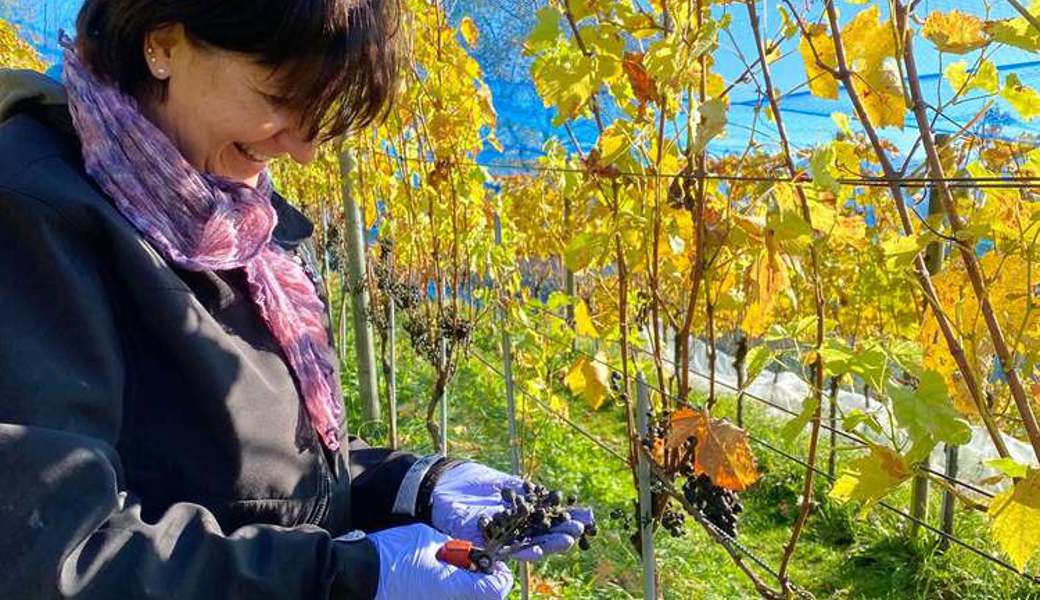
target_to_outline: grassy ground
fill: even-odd
[[[827,482],[818,482],[815,493],[820,503],[809,520],[791,568],[790,580],[819,598],[850,599],[1040,599],[1040,588],[958,546],[940,552],[935,536],[922,533],[913,538],[905,521],[882,508],[860,518],[853,507],[835,505],[826,498]],[[630,506],[634,495],[631,476],[624,465],[557,419],[530,404],[522,430],[526,471],[548,486],[576,492],[595,507],[602,531],[589,552],[555,557],[533,567],[532,597],[568,600],[607,600],[641,598],[641,567],[627,535],[606,517],[612,508]],[[504,388],[500,378],[473,359],[459,370],[451,389],[451,452],[507,471],[509,465]],[[665,599],[733,599],[758,597],[728,556],[688,519],[686,536],[675,540],[662,531],[655,536],[660,584]],[[774,567],[779,563],[798,509],[804,468],[759,445],[754,446],[764,478],[743,496],[745,510],[740,523],[740,540]],[[432,375],[428,366],[411,358],[405,349],[398,365],[402,445],[417,452],[430,452],[431,444],[422,418]],[[595,412],[576,400],[568,408],[570,417],[619,449],[623,438],[623,410],[610,404]],[[778,437],[778,421],[752,408],[745,421],[749,432],[771,445],[800,457],[805,454],[806,436],[788,445]],[[999,556],[989,541],[984,516],[961,509],[957,515],[957,536]],[[360,423],[354,406],[351,430],[378,444],[385,440],[385,430],[380,425]],[[906,509],[909,499],[908,488],[893,496],[890,504]],[[355,384],[351,368],[343,371],[348,399]],[[937,523],[939,494],[933,492],[932,523]],[[730,411],[732,402],[724,399],[718,412]],[[839,453],[839,465],[848,453]]]

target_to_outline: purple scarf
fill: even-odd
[[[296,377],[310,421],[326,448],[338,451],[343,407],[335,357],[323,323],[324,307],[304,269],[283,249],[272,242],[272,233],[278,219],[271,203],[272,185],[266,172],[261,175],[257,189],[196,170],[187,162],[168,137],[138,111],[136,100],[97,80],[81,62],[70,40],[64,36],[64,74],[70,110],[82,146],[87,172],[113,200],[118,210],[169,262],[190,271],[219,271],[244,268],[257,310],[278,343]]]

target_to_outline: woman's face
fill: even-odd
[[[164,101],[143,102],[143,110],[173,141],[190,164],[199,170],[254,186],[260,174],[271,160],[287,155],[303,165],[313,159],[317,146],[300,127],[299,117],[278,98],[272,70],[257,64],[245,55],[197,46],[186,37],[182,26],[175,25],[156,31],[146,37],[144,52],[153,76],[167,81],[168,92]]]

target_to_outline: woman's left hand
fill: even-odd
[[[511,488],[519,497],[524,495],[524,480],[473,462],[464,462],[450,468],[441,475],[432,492],[432,525],[453,538],[467,540],[481,547],[487,545],[479,523],[483,515],[489,518],[507,508],[501,492]],[[592,508],[574,506],[567,509],[570,519],[551,528],[548,533],[532,539],[535,545],[514,554],[510,558],[526,561],[536,561],[548,555],[565,552],[573,547],[593,522]]]

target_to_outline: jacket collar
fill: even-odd
[[[66,136],[75,136],[75,131],[67,105],[67,98],[64,87],[59,83],[42,74],[29,70],[0,69],[0,124],[19,113],[27,113],[42,123]]]
[[[0,69],[0,123],[19,113],[26,113],[50,128],[68,137],[77,137],[67,105],[67,98],[64,87],[59,83],[42,74],[28,70]],[[276,191],[272,196],[272,204],[278,216],[278,221],[272,236],[280,246],[290,249],[294,248],[313,234],[314,226],[304,214],[293,206]]]
[[[278,221],[272,235],[273,239],[280,245],[290,249],[294,248],[313,234],[314,227],[311,221],[299,210],[294,207],[282,196],[275,191],[272,195],[272,204],[278,216]]]

